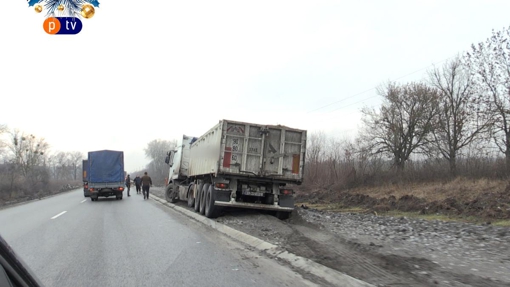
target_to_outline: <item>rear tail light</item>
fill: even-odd
[[[294,193],[295,192],[291,189],[283,189],[285,190],[280,190],[281,194],[286,195],[290,195]]]
[[[94,191],[94,188],[90,188],[89,191]]]
[[[125,189],[122,187],[120,187],[119,190],[122,191]]]
[[[217,183],[216,182],[215,187],[220,189],[224,189],[228,188],[228,184],[224,183]]]

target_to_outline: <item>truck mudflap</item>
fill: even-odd
[[[234,207],[242,208],[255,209],[268,210],[292,212],[294,209],[294,207],[284,207],[276,205],[264,204],[252,203],[240,202],[236,202],[232,200],[228,202],[222,201],[215,201],[215,206]]]
[[[291,194],[287,195],[279,195],[279,206],[284,207],[288,207],[293,208],[294,206],[294,199],[293,195],[289,195]]]

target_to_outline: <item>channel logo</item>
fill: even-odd
[[[54,35],[73,35],[77,34],[81,31],[83,26],[81,20],[76,17],[49,17],[44,21],[43,26],[44,31],[49,34]]]
[[[82,28],[83,28],[82,19],[90,19],[94,16],[99,5],[99,0],[27,0],[29,7],[33,7],[34,11],[39,14],[43,12],[46,14],[46,18],[43,23],[43,28],[46,33],[52,35],[75,35],[81,32]]]

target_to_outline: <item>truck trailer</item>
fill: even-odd
[[[88,185],[91,201],[97,201],[100,196],[105,197],[114,196],[120,200],[123,198],[124,184],[124,155],[122,151],[102,150],[98,151],[94,151],[88,152]]]
[[[289,218],[294,208],[294,191],[286,186],[290,184],[301,185],[304,174],[306,142],[306,131],[278,125],[266,125],[227,120],[220,120],[218,124],[213,127],[203,135],[199,137],[188,136],[184,135],[175,149],[168,152],[165,162],[170,165],[168,180],[165,193],[167,201],[174,203],[180,200],[185,201],[198,212],[209,218],[217,217],[223,207],[230,207],[256,209],[274,211],[276,216],[281,219]]]

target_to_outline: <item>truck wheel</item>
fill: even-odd
[[[175,196],[175,192],[174,192],[176,188],[177,188],[175,184],[171,183],[173,184],[169,184],[166,188],[165,196],[167,201],[171,203],[176,203],[177,201],[177,200]]]
[[[191,184],[188,190],[187,199],[189,200],[187,201],[188,207],[194,207],[195,201],[195,197],[194,192],[195,184]]]
[[[195,212],[199,212],[200,208],[200,203],[201,195],[204,183],[201,180],[199,184],[198,183],[198,188],[196,190],[195,206],[194,207]]]
[[[277,211],[276,213],[276,217],[281,220],[285,220],[290,218],[291,214],[291,212],[281,211]]]
[[[201,192],[200,199],[200,208],[199,213],[203,215],[205,214],[206,197],[207,191],[209,188],[210,184],[208,183],[205,183]]]
[[[205,197],[206,198],[205,203],[205,216],[208,218],[215,218],[219,215],[217,215],[218,207],[215,206],[215,197],[213,185],[212,186],[211,184],[207,190]]]

